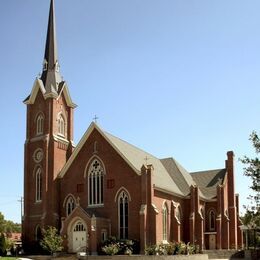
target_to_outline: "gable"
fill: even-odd
[[[49,97],[59,98],[62,93],[63,93],[67,104],[70,107],[75,108],[76,106],[72,101],[72,99],[71,99],[67,85],[65,81],[62,81],[59,85],[58,90],[58,94],[57,91],[54,97],[52,93],[52,96],[46,95],[46,91],[43,83],[41,79],[37,78],[36,77],[32,90],[30,94],[23,102],[26,104],[34,104],[38,93],[39,91],[40,90],[43,95],[45,99]]]
[[[85,133],[69,159],[59,174],[59,178],[63,178],[68,170],[75,160],[94,130],[98,131],[101,136],[109,143],[116,152],[130,167],[137,175],[141,175],[141,168],[146,162],[146,158],[148,158],[149,164],[152,164],[154,169],[153,174],[153,178],[155,187],[159,188],[166,191],[179,195],[183,196],[183,194],[174,181],[170,176],[159,159],[148,153],[120,139],[112,135],[101,130],[95,123],[91,123],[91,124]]]

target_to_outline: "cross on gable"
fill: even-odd
[[[96,114],[93,119],[96,124],[97,122],[97,120],[98,118]]]

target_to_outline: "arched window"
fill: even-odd
[[[66,207],[66,213],[68,217],[70,214],[71,214],[75,207],[75,202],[73,197],[71,196],[69,196],[68,200],[67,198]]]
[[[76,232],[86,231],[86,229],[82,222],[78,221],[80,222],[76,222],[78,223],[76,224],[73,231]]]
[[[166,204],[165,202],[162,208],[162,220],[163,224],[162,222],[163,226],[162,224],[163,230],[162,229],[163,233],[162,231],[163,235],[163,240],[166,241],[167,241],[168,237],[168,209]]]
[[[41,114],[37,116],[36,123],[36,135],[44,134],[43,133],[44,123],[44,119],[42,114]]]
[[[118,199],[118,212],[119,222],[119,235],[120,239],[127,239],[128,237],[128,224],[129,206],[128,208],[129,203],[129,199],[127,193],[124,191],[122,191],[119,196]]]
[[[42,175],[41,168],[38,168],[36,172],[36,176],[35,174],[36,178],[36,202],[40,202],[42,199]]]
[[[40,225],[37,225],[35,229],[35,240],[39,242],[42,238],[42,233]]]
[[[209,213],[209,227],[210,231],[216,230],[215,229],[215,222],[216,218],[214,210],[210,210]]]
[[[62,114],[60,114],[58,118],[58,134],[64,136],[66,135],[66,127],[65,120]]]
[[[96,159],[94,159],[91,164],[89,168],[88,175],[88,191],[89,205],[102,205],[103,203],[103,190],[104,174],[104,170],[100,161]]]

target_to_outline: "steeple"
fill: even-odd
[[[49,17],[47,33],[46,41],[44,58],[43,65],[43,69],[42,73],[41,78],[42,81],[46,91],[44,95],[52,97],[56,97],[59,90],[59,85],[62,80],[59,70],[57,47],[56,32],[55,17],[54,0],[51,0],[50,4]]]

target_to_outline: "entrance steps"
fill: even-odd
[[[224,250],[203,250],[204,255],[205,254],[208,254],[208,258],[211,259],[243,259],[244,257],[244,253],[243,251],[233,250],[228,250],[222,249]]]

